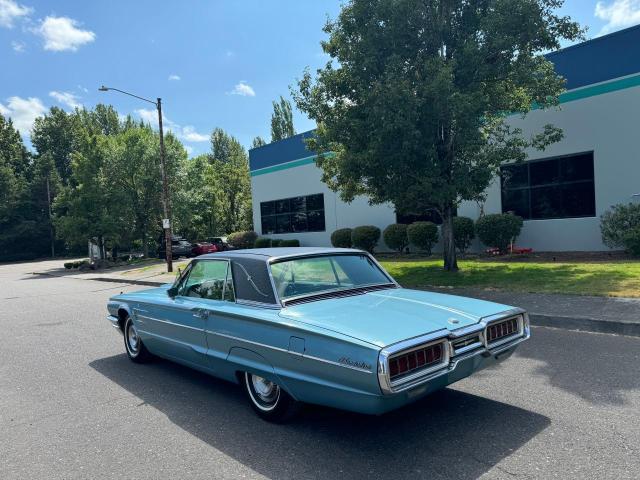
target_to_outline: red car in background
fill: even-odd
[[[199,242],[194,244],[192,250],[191,249],[192,256],[197,256],[210,253],[214,253],[220,251],[219,247],[212,243],[206,242]]]

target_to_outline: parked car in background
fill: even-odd
[[[227,251],[232,249],[234,248],[227,243],[227,238],[225,237],[208,237],[206,241],[213,244],[219,249],[216,251]]]
[[[176,259],[180,257],[188,257],[192,256],[192,244],[182,237],[177,235],[172,235],[172,242],[171,249],[173,258]],[[159,239],[158,258],[166,258],[166,246],[165,237],[163,233]]]
[[[161,287],[116,295],[108,301],[108,320],[123,335],[126,353],[133,362],[141,363],[156,355],[240,384],[255,412],[267,420],[282,421],[291,416],[302,402],[328,406],[369,414],[378,414],[401,407],[509,357],[520,343],[528,339],[530,332],[528,314],[522,309],[475,299],[403,288],[366,252],[350,249],[298,247],[237,250],[206,255],[192,261],[175,282]]]
[[[191,252],[192,256],[197,256],[210,253],[214,253],[221,250],[218,246],[212,243],[208,242],[197,242],[193,244]]]

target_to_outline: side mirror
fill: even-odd
[[[174,298],[178,293],[178,287],[174,286],[171,286],[167,291],[167,293],[169,297]]]

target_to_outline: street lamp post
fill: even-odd
[[[98,90],[105,92],[111,90],[119,92],[150,103],[155,104],[158,113],[160,148],[160,168],[162,179],[162,201],[164,218],[163,219],[163,227],[165,234],[165,254],[168,272],[173,272],[172,255],[172,245],[171,208],[166,165],[163,131],[162,116],[162,105],[160,96],[156,101],[150,100],[113,87],[107,87],[103,85]]]

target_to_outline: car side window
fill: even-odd
[[[222,300],[227,278],[228,262],[220,260],[203,260],[195,263],[191,269],[188,276],[179,288],[179,295],[183,296],[190,297],[214,300]]]
[[[235,302],[235,292],[233,284],[232,269],[228,268],[225,282],[225,286],[223,294],[223,300],[233,302]]]

